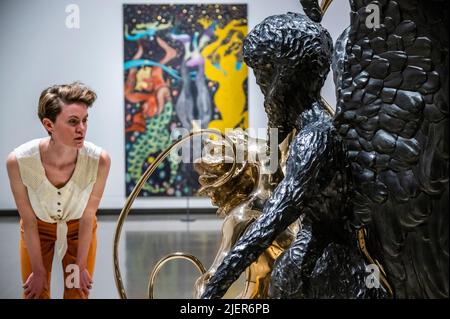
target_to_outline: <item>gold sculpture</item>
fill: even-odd
[[[283,176],[280,167],[274,174],[269,171],[270,158],[266,158],[267,151],[267,145],[265,141],[251,138],[243,130],[235,130],[226,135],[235,143],[238,154],[244,154],[245,161],[237,164],[234,174],[227,182],[218,187],[210,187],[211,183],[230,171],[231,163],[227,158],[220,155],[226,152],[227,145],[220,141],[208,140],[209,148],[214,150],[213,155],[209,154],[197,160],[194,165],[195,170],[200,174],[199,180],[201,187],[199,194],[209,196],[213,204],[219,207],[217,212],[218,216],[223,218],[221,243],[213,263],[206,273],[199,277],[194,286],[194,297],[199,298],[203,292],[205,285],[221,263],[226,255],[252,222],[259,217],[265,202],[269,197]],[[279,236],[265,252],[247,269],[245,278],[245,286],[238,298],[248,299],[267,298],[271,272],[275,259],[290,245],[299,226],[295,223]],[[288,152],[286,147],[283,152]]]

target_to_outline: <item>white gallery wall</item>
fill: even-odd
[[[47,136],[37,117],[37,103],[41,91],[50,85],[73,82],[78,79],[93,88],[98,93],[98,98],[90,112],[87,139],[104,148],[110,153],[112,160],[111,171],[100,208],[111,209],[121,209],[125,201],[125,176],[123,70],[123,26],[122,7],[123,3],[178,4],[201,3],[246,3],[248,7],[248,22],[249,30],[269,15],[301,11],[299,0],[263,0],[231,1],[210,0],[195,1],[189,0],[167,1],[79,0],[0,0],[0,161],[0,210],[16,209],[9,187],[5,163],[7,155],[15,147],[31,139]],[[349,1],[335,0],[323,20],[323,24],[335,40],[349,23]],[[249,111],[249,126],[254,129],[265,128],[267,119],[263,110],[263,98],[250,70],[248,87]],[[211,207],[209,199],[193,198],[187,203],[187,198],[174,198],[169,200],[162,198],[138,199],[132,207],[141,208],[184,208],[188,203],[190,207]],[[80,11],[80,29],[68,29],[65,24],[67,14],[65,10],[69,4],[76,4]],[[322,94],[333,106],[335,102],[334,87],[330,75]]]

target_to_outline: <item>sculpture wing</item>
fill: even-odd
[[[372,250],[384,265],[397,297],[448,297],[448,151],[449,133],[448,100],[448,11],[444,1],[383,1],[379,4],[380,22],[379,29],[370,29],[367,24],[370,12],[366,12],[366,7],[371,1],[352,1],[351,23],[346,44],[343,69],[334,70],[338,76],[338,102],[335,124],[346,142],[355,185],[355,222],[357,226],[366,225],[369,231],[369,243]]]

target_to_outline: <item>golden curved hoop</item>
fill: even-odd
[[[193,255],[181,252],[176,252],[168,255],[160,259],[153,269],[150,275],[149,283],[148,288],[148,295],[149,299],[154,299],[154,294],[153,296],[155,278],[165,263],[171,260],[176,259],[183,259],[191,261],[196,267],[202,275],[206,272],[206,270],[203,265],[198,258]]]
[[[325,111],[329,113],[333,118],[335,114],[335,111],[327,101],[321,96],[321,100],[325,108]]]
[[[321,4],[320,5],[321,10],[322,12],[322,16],[324,16],[327,10],[333,1],[334,0],[322,0]]]
[[[170,153],[174,148],[196,136],[210,134],[220,136],[226,140],[232,147],[233,153],[233,164],[229,172],[228,172],[209,186],[212,187],[219,187],[228,181],[233,175],[236,168],[236,146],[227,136],[217,130],[209,129],[204,129],[193,132],[179,140],[174,142],[165,150],[159,154],[155,160],[146,170],[139,180],[131,193],[127,199],[125,204],[119,216],[114,235],[113,248],[113,266],[116,286],[121,299],[127,299],[127,297],[120,270],[118,250],[121,232],[124,222],[129,213],[131,206],[146,182],[159,165]]]

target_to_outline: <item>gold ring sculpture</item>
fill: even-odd
[[[225,135],[217,130],[209,129],[204,129],[192,132],[188,135],[172,143],[168,148],[158,155],[154,162],[149,166],[139,180],[131,193],[127,199],[125,204],[119,216],[114,235],[113,248],[113,263],[115,282],[121,299],[127,299],[127,297],[120,270],[118,250],[121,232],[124,222],[130,211],[132,205],[141,190],[143,186],[158,166],[170,153],[170,152],[181,144],[191,139],[192,137],[206,134],[219,136],[223,138],[231,145],[233,153],[233,163],[230,171],[209,186],[207,187],[219,187],[228,181],[233,175],[236,168],[236,151],[235,144]],[[178,256],[178,258],[185,258],[184,254],[183,256]]]
[[[153,296],[155,278],[165,263],[171,260],[176,259],[184,259],[189,261],[194,264],[201,274],[205,274],[206,270],[200,260],[193,255],[182,252],[176,252],[168,255],[160,259],[152,271],[150,277],[148,288],[148,295],[149,299],[153,299],[154,295]]]
[[[321,10],[322,12],[322,16],[324,16],[327,10],[331,4],[333,0],[322,0],[321,4],[320,5]]]

